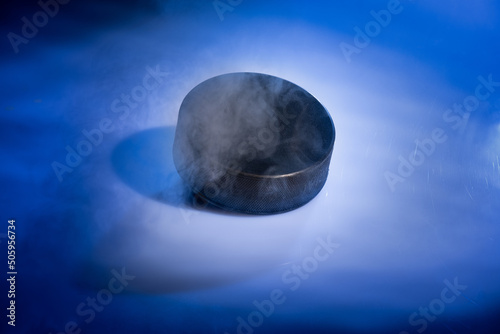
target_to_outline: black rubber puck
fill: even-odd
[[[173,149],[173,157],[176,168],[181,177],[198,196],[223,209],[252,214],[269,214],[289,211],[304,205],[318,194],[326,181],[335,138],[335,129],[330,115],[317,99],[300,87],[288,81],[273,76],[256,73],[230,73],[206,80],[190,91],[183,101],[180,108]]]

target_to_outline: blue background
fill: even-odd
[[[22,17],[30,19],[40,8],[34,0],[1,5],[1,32],[0,173],[0,247],[5,259],[1,272],[1,333],[60,333],[73,320],[83,333],[238,333],[238,317],[246,319],[256,309],[252,302],[268,299],[272,290],[282,289],[287,299],[251,331],[260,333],[417,333],[420,327],[409,324],[409,316],[439,297],[447,281],[455,280],[468,287],[432,321],[427,321],[426,333],[500,333],[500,162],[500,87],[470,113],[461,132],[443,118],[445,111],[474,93],[480,76],[500,81],[499,45],[500,7],[496,1],[480,0],[472,2],[400,0],[402,10],[347,61],[340,47],[341,43],[354,44],[355,29],[373,21],[370,11],[386,10],[388,1],[236,1],[220,17],[212,1],[70,1],[15,52],[7,36],[10,31],[21,35]],[[331,113],[338,133],[327,183],[318,197],[304,207],[290,213],[261,217],[228,214],[190,202],[171,162],[171,148],[178,110],[184,96],[198,83],[218,74],[241,71],[268,73],[292,81],[316,96]],[[415,140],[428,139],[434,129],[441,128],[448,139],[392,191],[385,178],[387,170],[396,173],[401,156],[407,159],[416,153]],[[341,246],[292,292],[282,277],[292,266],[312,255],[319,239],[329,236]],[[75,312],[78,305],[108,287],[113,269],[124,269],[136,278],[89,322]],[[111,121],[113,128],[74,169],[59,180],[53,168],[54,161],[64,164],[69,146],[75,149],[84,136],[81,131],[97,129],[104,118]],[[16,219],[16,328],[6,325],[7,219]],[[113,100],[141,85],[150,66],[165,73],[158,85],[124,117],[112,110]]]

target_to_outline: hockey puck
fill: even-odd
[[[204,81],[191,90],[184,99],[180,107],[173,148],[173,159],[178,173],[196,195],[200,196],[212,204],[226,210],[252,214],[269,214],[289,211],[304,205],[317,195],[326,181],[335,139],[335,128],[329,113],[316,98],[300,87],[280,78],[264,74],[243,72],[220,75]]]

